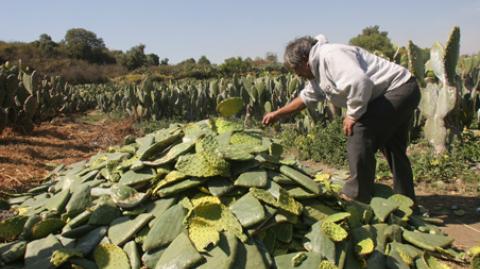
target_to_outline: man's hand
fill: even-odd
[[[265,114],[262,120],[262,123],[265,125],[270,125],[274,123],[278,120],[278,115],[275,110],[274,112],[272,112]]]
[[[286,117],[305,108],[305,105],[300,97],[297,97],[289,103],[283,107],[278,109],[278,110],[265,114],[263,118],[262,123],[265,125],[270,125],[274,123],[280,119],[281,118]]]
[[[349,116],[346,116],[343,121],[343,130],[345,135],[347,136],[351,136],[353,133],[353,127],[356,122],[356,120]]]

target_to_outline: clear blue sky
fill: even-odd
[[[253,57],[264,56],[266,52],[275,52],[281,58],[284,46],[292,38],[308,34],[324,33],[332,43],[347,43],[350,38],[360,33],[364,27],[377,24],[384,30],[389,31],[389,36],[396,44],[405,45],[410,39],[422,47],[430,47],[434,41],[445,42],[452,27],[456,25],[461,26],[461,53],[472,53],[480,51],[480,0],[416,0],[386,1],[374,0],[352,1],[298,1],[206,0],[149,1],[97,0],[70,1],[66,0],[23,0],[2,2],[2,21],[0,29],[0,40],[9,41],[32,41],[37,39],[40,34],[47,33],[56,41],[61,41],[68,29],[80,27],[93,31],[104,40],[108,48],[126,50],[135,45],[142,43],[146,45],[146,51],[156,53],[162,58],[167,57],[174,63],[190,57],[198,59],[201,55],[205,55],[214,62],[218,63],[231,56]]]

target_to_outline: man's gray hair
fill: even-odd
[[[306,36],[297,38],[292,41],[290,41],[286,47],[284,55],[284,61],[287,66],[294,69],[302,64],[307,63],[308,59],[311,48],[317,43],[317,39],[310,36]]]

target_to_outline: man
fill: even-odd
[[[420,92],[415,79],[408,70],[401,66],[370,53],[359,47],[340,44],[330,44],[322,34],[314,38],[308,36],[293,40],[287,45],[284,57],[286,65],[293,69],[296,74],[309,80],[306,86],[294,100],[285,106],[264,116],[263,123],[267,125],[272,123],[281,118],[301,110],[326,98],[338,107],[346,107],[346,113],[343,123],[343,130],[347,137],[347,150],[350,172],[350,178],[346,181],[342,191],[342,196],[346,199],[354,199],[364,202],[369,202],[372,197],[376,165],[375,154],[377,150],[382,150],[388,162],[394,178],[394,190],[398,193],[408,196],[415,202],[415,195],[411,165],[406,154],[409,126],[414,110],[420,101]]]

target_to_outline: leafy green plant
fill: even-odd
[[[480,161],[480,138],[475,136],[470,132],[464,132],[460,137],[453,141],[450,151],[440,156],[435,154],[432,148],[428,146],[426,141],[422,141],[413,147],[411,156],[412,167],[416,181],[435,181],[439,180],[447,182],[451,182],[457,179],[462,179],[468,182],[478,181],[478,177],[472,167]]]
[[[338,119],[323,126],[318,126],[314,128],[307,134],[303,134],[294,128],[287,128],[281,133],[280,137],[286,148],[294,149],[298,155],[299,158],[304,160],[309,159],[327,164],[339,168],[347,166],[346,138],[342,131],[342,122]]]

